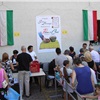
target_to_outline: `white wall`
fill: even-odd
[[[90,8],[88,2],[57,2],[59,3],[55,2],[50,3],[45,2],[41,3],[43,2],[4,2],[4,6],[0,6],[0,10],[3,9],[12,9],[14,13],[14,32],[19,32],[20,34],[20,36],[18,37],[14,37],[14,45],[12,46],[8,46],[0,47],[0,59],[1,57],[3,52],[5,52],[9,53],[10,57],[12,55],[12,51],[15,49],[19,50],[20,53],[20,47],[23,45],[27,46],[26,47],[31,44],[32,45],[34,46],[34,50],[36,53],[40,61],[44,62],[51,61],[56,55],[56,53],[55,52],[49,53],[39,53],[37,52],[37,48],[36,25],[36,19],[35,21],[36,16],[41,15],[59,15],[61,18],[61,30],[67,30],[68,32],[68,34],[61,34],[62,36],[61,35],[62,48],[62,52],[64,52],[64,50],[69,48],[69,46],[74,46],[75,48],[75,50],[78,54],[79,49],[80,49],[83,42],[84,42],[83,39],[82,21],[82,9],[96,9],[98,12],[98,19],[100,19],[100,3],[98,2],[95,3],[95,2],[90,3]]]

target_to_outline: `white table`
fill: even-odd
[[[42,68],[40,68],[40,72],[32,73],[31,72],[30,77],[39,76],[45,76],[45,74]]]
[[[45,74],[42,68],[40,68],[40,72],[32,73],[30,73],[30,77],[39,77],[40,79],[40,93],[41,91],[41,77],[44,76],[45,76]]]
[[[40,79],[40,93],[41,91],[41,77],[44,76],[45,76],[45,74],[42,68],[40,68],[40,72],[32,73],[30,73],[30,77],[39,77]],[[13,77],[17,79],[18,79],[18,73],[13,73]]]

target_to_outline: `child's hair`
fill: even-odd
[[[100,84],[96,84],[95,87],[95,88],[99,88],[100,90]]]
[[[80,53],[84,53],[83,49],[81,47],[80,52]]]
[[[80,57],[82,61],[85,61],[85,56],[83,55]]]
[[[100,84],[95,84],[95,90],[94,94],[95,96],[98,95],[97,90],[96,92],[97,88],[100,89]]]
[[[63,64],[65,67],[68,63],[69,65],[69,60],[64,60]]]

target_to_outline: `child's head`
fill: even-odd
[[[83,55],[84,52],[82,48],[80,49],[80,53],[82,53]]]
[[[65,60],[63,63],[63,64],[65,67],[69,67],[69,60]]]
[[[80,57],[82,61],[85,61],[85,56],[82,56]]]
[[[96,84],[95,86],[96,90],[96,93],[100,95],[100,84]]]

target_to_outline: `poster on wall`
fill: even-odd
[[[61,49],[61,27],[60,20],[60,16],[37,16],[36,18],[36,22],[37,36],[37,48],[39,53],[46,52],[54,52],[55,50],[55,48],[60,47]]]

